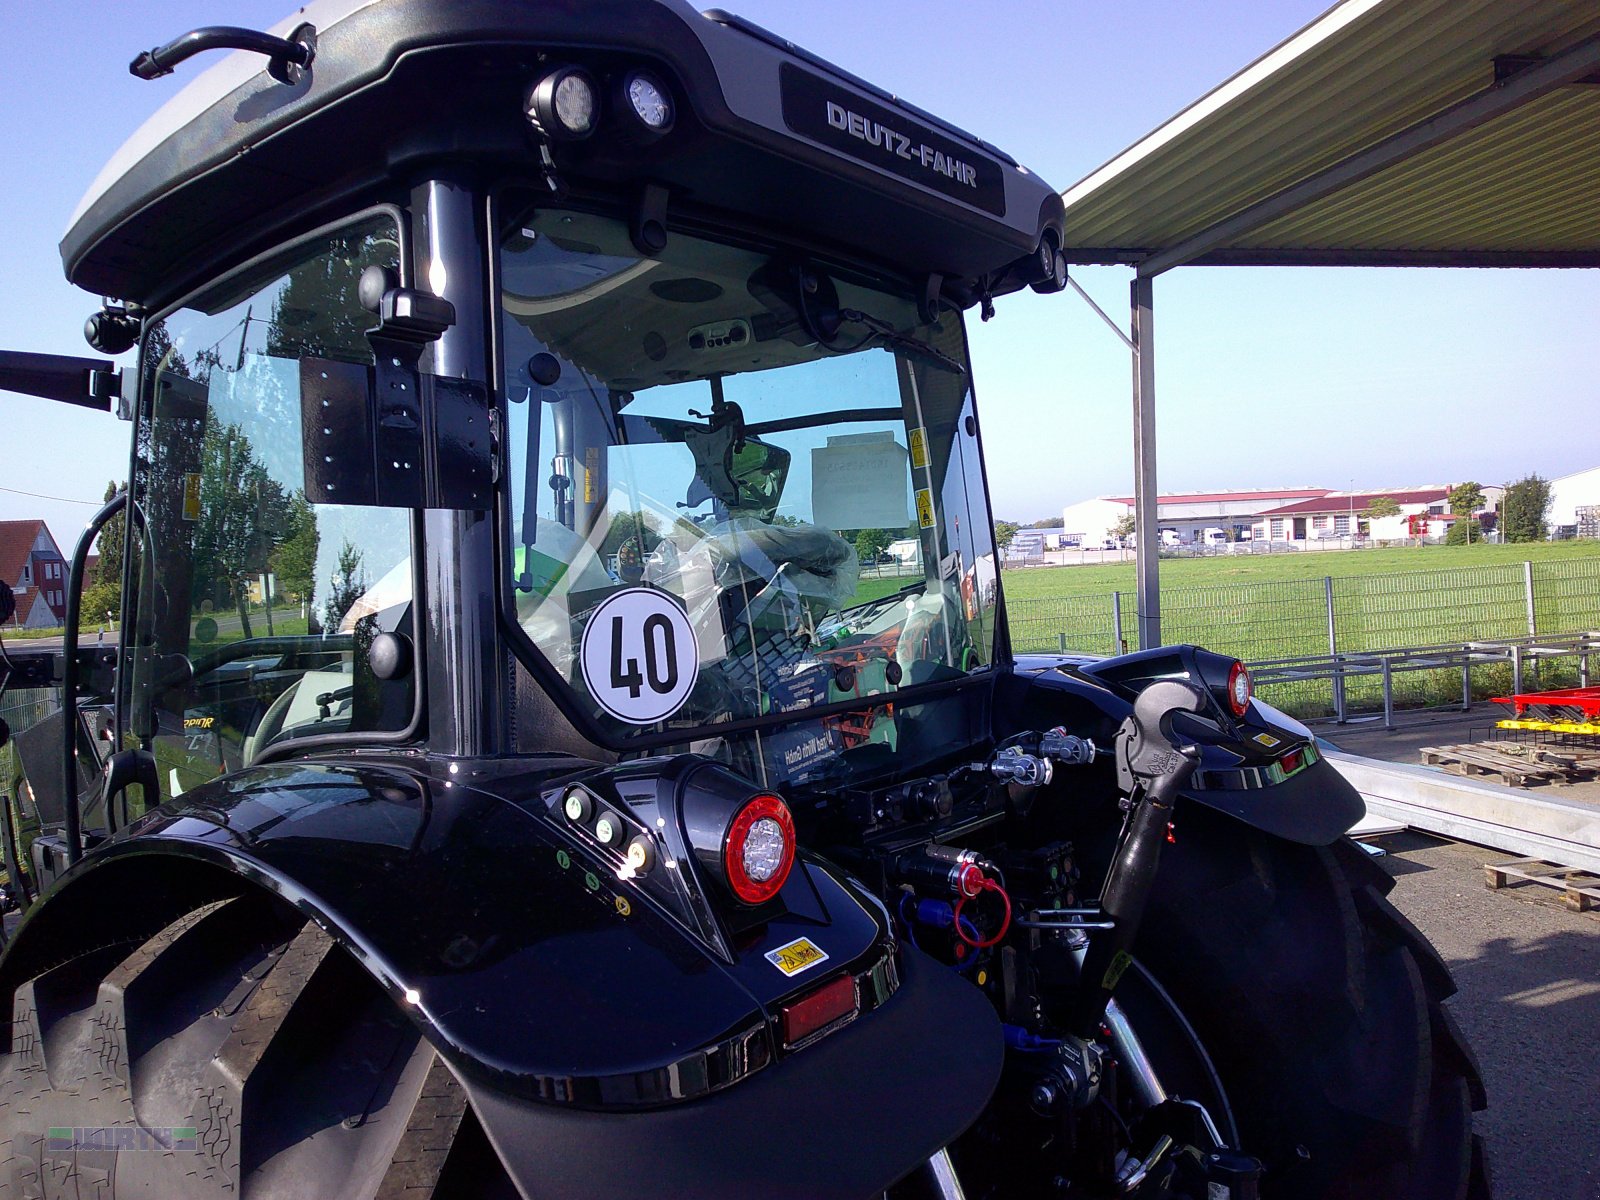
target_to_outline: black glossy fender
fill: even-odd
[[[1257,699],[1240,719],[1219,712],[1221,735],[1188,729],[1203,753],[1194,784],[1180,793],[1183,798],[1219,811],[1273,836],[1308,845],[1331,845],[1366,813],[1360,793],[1320,756],[1314,735],[1299,722]],[[1069,731],[1094,737],[1103,748],[1110,748],[1109,734],[1131,711],[1138,686],[1119,686],[1118,679],[1148,665],[1160,668],[1141,681],[1172,674],[1213,686],[1211,658],[1226,661],[1190,646],[1178,646],[1105,660],[1043,655],[1019,657],[1014,674],[998,684],[996,710],[1009,726],[1001,732],[1065,724]],[[1281,768],[1299,762],[1291,772]]]
[[[935,961],[907,947],[903,988],[880,1011],[735,1088],[694,1102],[646,1114],[587,1114],[527,1102],[467,1085],[480,1121],[512,1177],[528,1196],[581,1200],[634,1196],[681,1196],[704,1200],[816,1200],[821,1197],[876,1197],[909,1169],[955,1139],[972,1120],[972,1105],[985,1103],[999,1077],[1004,1053],[999,1022],[984,994]]]
[[[899,952],[882,908],[825,867],[802,862],[784,887],[785,909],[737,939],[729,962],[627,882],[586,857],[539,798],[557,780],[596,773],[594,764],[555,757],[523,761],[521,767],[396,756],[273,765],[214,780],[137,821],[66,874],[26,920],[0,967],[4,995],[69,944],[81,944],[134,904],[180,906],[241,878],[276,893],[328,929],[410,1016],[479,1098],[492,1095],[576,1114],[603,1109],[663,1113],[722,1093],[734,1096],[768,1073],[810,1078],[800,1065],[821,1051],[882,1111],[907,1093],[935,1096],[940,1128],[951,1137],[980,1113],[998,1076],[1001,1055],[996,1018],[976,990],[957,978],[932,984],[943,1002],[899,1001]],[[855,977],[863,1011],[852,1023],[793,1050],[783,1050],[775,1027],[779,1005],[847,972]],[[922,1134],[863,1125],[846,1153],[879,1156],[867,1143],[889,1138],[887,1154],[904,1172],[925,1156]],[[805,936],[827,957],[790,977],[767,959],[765,952]],[[926,1048],[949,1041],[978,1048],[953,1056],[924,1056]],[[169,885],[188,890],[175,899],[162,899]],[[945,994],[953,990],[978,1002],[964,1005]]]

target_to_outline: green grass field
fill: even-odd
[[[1600,630],[1600,542],[1587,541],[1505,545],[1407,547],[1369,550],[1162,559],[1161,566],[1162,640],[1167,643],[1191,642],[1250,661],[1329,654],[1329,578],[1331,582],[1334,644],[1341,653],[1383,650]],[[1111,593],[1121,593],[1123,649],[1138,645],[1134,569],[1132,562],[1094,566],[1010,569],[1003,575],[1013,644],[1019,651],[1081,650],[1116,653]],[[1458,671],[1421,671],[1396,677],[1395,689],[1402,704],[1459,702],[1463,682]],[[1331,686],[1321,682],[1278,685],[1269,698],[1302,715],[1319,715],[1331,706]],[[1502,694],[1510,688],[1509,668],[1485,667],[1472,678],[1476,696]],[[1576,663],[1553,660],[1529,686],[1562,686],[1576,679]],[[1353,703],[1375,705],[1382,694],[1376,676],[1350,682]],[[1522,564],[1531,563],[1534,630],[1529,630],[1529,572]]]
[[[1161,559],[1160,576],[1163,589],[1224,586],[1241,583],[1259,583],[1386,574],[1513,563],[1561,561],[1575,559],[1600,560],[1600,541],[1575,541],[1494,545],[1401,547],[1350,551],[1326,551]],[[1006,569],[1003,586],[1010,601],[1135,590],[1133,552],[1129,550],[1127,562],[1098,565]]]

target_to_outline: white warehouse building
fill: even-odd
[[[1551,506],[1546,517],[1553,537],[1600,537],[1600,467],[1596,467],[1551,480]]]
[[[1185,544],[1201,540],[1206,530],[1219,529],[1232,538],[1246,537],[1262,512],[1296,502],[1316,499],[1328,494],[1329,489],[1303,487],[1220,492],[1175,493],[1158,496],[1157,525]],[[1133,497],[1099,497],[1064,508],[1062,544],[1096,547],[1113,538],[1118,521],[1133,512]]]

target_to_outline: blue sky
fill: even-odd
[[[1593,336],[1600,272],[1183,268],[1156,281],[1160,469],[1164,491],[1298,484],[1373,487],[1474,478],[1496,484],[1535,470],[1552,477],[1600,463],[1591,429],[1600,410],[1600,340]],[[1058,187],[1068,186],[1315,17],[1325,6],[1312,0],[996,0],[874,0],[732,0],[728,7],[1000,145]],[[147,115],[194,74],[195,63],[165,81],[138,82],[125,69],[133,55],[199,24],[267,26],[288,13],[286,4],[256,0],[135,0],[79,5],[0,0],[8,41],[0,132],[9,177],[0,193],[0,347],[88,355],[79,330],[97,302],[63,282],[56,245],[71,210],[104,161]],[[1001,301],[996,321],[972,327],[973,356],[996,506],[1001,515],[1030,521],[1090,495],[1127,491],[1131,484],[1129,365],[1125,349],[1073,293],[1044,298],[1027,291]],[[90,501],[126,473],[127,427],[109,418],[7,393],[0,405],[0,519],[44,515],[66,551],[92,507],[20,496],[19,491]],[[1128,270],[1084,267],[1075,276],[1125,326]]]

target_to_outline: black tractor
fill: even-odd
[[[0,1197],[1121,1197],[1202,1200],[1458,1200],[1489,1195],[1471,1119],[1483,1089],[1447,1009],[1448,970],[1385,896],[1389,877],[1345,836],[1362,806],[1303,726],[1255,698],[1241,663],[1186,645],[1104,659],[1019,657],[1011,650],[963,320],[1008,293],[1065,286],[1061,198],[1000,150],[737,17],[671,0],[338,0],[311,6],[272,32],[201,28],[132,62],[149,79],[229,49],[136,133],[85,199],[61,246],[67,278],[105,301],[86,331],[102,355],[138,348],[137,366],[14,353],[0,360],[0,386],[105,409],[131,423],[130,485],[91,524],[72,565],[66,645],[0,664],[15,686],[60,688],[61,710],[18,736],[27,781],[7,806],[7,852],[25,912],[0,963]],[[121,517],[121,632],[91,649],[76,639],[84,563],[95,531]]]

